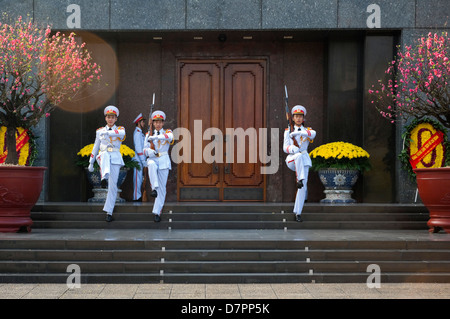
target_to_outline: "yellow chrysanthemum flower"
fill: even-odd
[[[129,147],[121,143],[120,152],[125,162],[125,167],[130,168],[134,168],[141,169],[139,163],[133,160],[135,155],[135,151]],[[89,159],[91,154],[93,150],[94,144],[89,144],[85,146],[77,153],[78,159],[76,163],[79,166],[88,168],[89,163]],[[94,162],[94,168],[98,165]]]
[[[90,157],[91,154],[94,146],[94,144],[89,144],[82,148],[77,154],[78,155],[84,157]],[[123,158],[123,156],[128,156],[133,158],[135,156],[135,152],[129,147],[121,143],[120,152]]]
[[[23,144],[19,152],[18,165],[24,166],[30,163],[28,163],[30,155],[31,155],[30,150],[30,142],[28,141],[27,143]],[[0,129],[0,159],[4,153],[3,150],[5,149],[6,135],[7,128],[5,126],[1,126]],[[25,129],[21,127],[20,127],[18,128],[17,129],[16,138],[21,135],[24,131]]]
[[[332,168],[332,167],[344,169],[358,169],[362,171],[367,170],[370,168],[369,158],[370,154],[362,148],[350,143],[340,141],[321,145],[310,152],[310,156],[313,163],[313,167],[318,169],[327,167]]]
[[[411,132],[410,152],[410,156],[416,153],[419,149],[419,144],[424,143],[437,131],[432,124],[428,123],[421,123],[414,128]],[[431,152],[427,155],[420,161],[417,164],[417,168],[435,168],[442,167],[444,160],[444,147],[442,143],[435,147],[434,151]],[[424,163],[427,165],[425,167]]]

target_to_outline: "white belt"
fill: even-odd
[[[100,151],[115,152],[120,152],[120,149],[114,147],[101,145],[100,147]]]
[[[160,152],[156,154],[158,155],[156,156],[161,157],[165,155],[168,155],[168,152]]]

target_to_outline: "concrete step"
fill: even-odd
[[[182,240],[176,239],[142,240],[135,238],[128,240],[119,240],[113,236],[108,240],[96,240],[55,238],[47,240],[23,239],[5,239],[0,241],[0,274],[1,282],[53,282],[65,283],[68,277],[67,267],[72,264],[78,265],[82,272],[82,282],[87,283],[105,282],[110,283],[162,282],[173,283],[207,283],[334,282],[365,282],[370,274],[367,270],[368,265],[377,264],[381,270],[381,281],[386,282],[450,282],[450,246],[448,241],[388,240],[307,240],[300,241],[286,240],[244,240],[240,238],[225,240]]]
[[[154,223],[151,212],[152,204],[146,203],[137,203],[118,204],[113,215],[115,220],[111,223],[105,223],[105,214],[102,210],[102,205],[81,203],[49,203],[36,205],[32,212],[33,228],[54,228],[61,229],[65,228],[92,229],[98,228],[115,229],[281,229],[411,229],[415,230],[427,229],[426,223],[429,218],[428,212],[423,205],[377,204],[334,205],[312,204],[306,204],[302,215],[303,223],[297,223],[292,212],[292,203],[211,203],[207,204],[203,203],[170,203],[166,205],[160,223]]]
[[[126,203],[116,205],[113,222],[107,224],[101,204],[79,203],[40,203],[32,209],[33,231],[19,238],[4,236],[0,242],[0,282],[42,282],[65,283],[68,277],[67,266],[73,264],[80,266],[82,283],[139,283],[152,282],[181,283],[272,283],[295,282],[365,282],[371,273],[366,269],[373,264],[380,266],[382,282],[450,282],[450,240],[430,240],[427,229],[428,212],[423,205],[382,204],[328,205],[307,203],[302,214],[303,223],[295,222],[291,203],[184,203],[166,203],[160,224],[153,222],[152,203]],[[396,233],[417,233],[423,234],[421,240],[409,235],[405,239]]]
[[[358,261],[317,261],[313,262],[299,261],[262,261],[258,260],[232,261],[205,261],[200,267],[196,261],[102,261],[88,261],[76,262],[85,274],[106,272],[111,273],[143,273],[159,275],[161,271],[166,274],[186,273],[190,274],[197,273],[209,274],[224,273],[270,273],[274,275],[281,273],[350,273],[361,273],[366,272],[368,266],[374,264],[374,260],[362,262]],[[22,261],[0,261],[0,273],[65,273],[71,262],[66,260],[48,261],[39,261],[26,260]],[[377,260],[376,263],[384,272],[399,273],[425,272],[430,273],[447,273],[450,265],[448,261],[381,261]]]
[[[305,273],[285,273],[274,276],[270,273],[266,273],[214,274],[214,276],[207,274],[150,274],[146,273],[124,274],[97,273],[89,274],[83,274],[80,279],[82,284],[89,284],[104,283],[115,284],[170,283],[208,283],[212,284],[227,283],[329,283],[366,283],[368,279],[368,273],[317,273],[313,274]],[[402,283],[406,282],[417,283],[450,283],[450,274],[446,273],[427,274],[417,273],[384,273],[380,275],[380,283]],[[68,278],[68,274],[6,274],[0,273],[3,283],[66,283]]]
[[[309,259],[315,261],[331,260],[336,261],[372,261],[375,254],[378,261],[414,261],[418,260],[437,261],[443,261],[450,260],[450,250],[389,250],[383,249],[353,250],[349,249],[339,250],[334,249],[322,250],[295,250],[291,249],[281,250],[257,249],[235,249],[231,250],[221,249],[203,249],[157,250],[63,250],[41,249],[25,250],[3,249],[0,253],[0,260],[37,261],[56,261],[61,260],[70,262],[81,261],[159,261],[163,259],[167,261],[194,261],[199,262],[222,261],[239,261],[252,260],[269,261],[273,260],[284,261],[288,260],[301,262]]]

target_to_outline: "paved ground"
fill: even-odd
[[[326,299],[450,299],[450,284],[432,283],[391,283],[381,284],[381,288],[368,288],[366,284],[299,284],[294,284],[81,284],[80,288],[69,288],[64,284],[0,284],[0,299],[7,299],[184,299],[188,300],[196,299]]]

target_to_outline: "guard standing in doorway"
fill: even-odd
[[[136,126],[133,136],[135,155],[133,160],[139,163],[141,169],[134,168],[133,173],[133,201],[142,201],[142,192],[141,194],[143,179],[143,173],[144,169],[147,165],[145,156],[143,151],[144,147],[145,137],[144,131],[145,123],[145,119],[141,112],[133,121]]]

